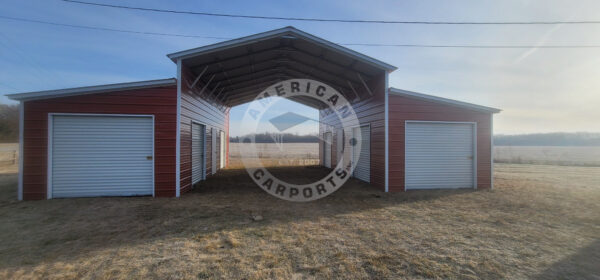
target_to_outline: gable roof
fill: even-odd
[[[109,92],[127,90],[146,88],[169,86],[175,86],[177,83],[175,78],[170,78],[168,79],[152,80],[132,82],[125,83],[109,84],[92,86],[62,89],[42,91],[31,92],[11,94],[7,94],[6,96],[13,100],[22,101],[53,98],[71,96],[90,94],[105,92]]]
[[[409,91],[399,89],[391,87],[389,89],[389,93],[395,95],[399,95],[411,98],[414,98],[432,102],[461,107],[478,111],[493,113],[498,113],[502,110],[496,108],[488,107],[474,104],[446,98],[439,97],[420,93]]]
[[[290,26],[273,30],[235,39],[191,49],[173,53],[167,55],[174,63],[179,59],[184,59],[195,56],[249,44],[259,41],[280,37],[288,36],[300,38],[314,43],[335,51],[343,53],[361,61],[389,72],[396,70],[396,67],[381,61],[342,46],[318,37]]]

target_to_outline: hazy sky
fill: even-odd
[[[504,134],[563,131],[587,131],[600,132],[600,49],[467,49],[371,47],[350,48],[399,67],[390,77],[390,86],[504,109],[495,118],[495,132]],[[228,37],[238,37],[291,25],[336,43],[435,44],[523,45],[600,45],[600,25],[487,26],[399,25],[297,22],[220,18],[186,15],[173,15],[87,6],[54,0],[41,1],[5,0],[1,5],[0,15],[64,23],[146,31]],[[172,52],[218,42],[214,39],[181,38],[128,34],[53,26],[0,19],[0,94],[171,77],[176,76],[176,67],[165,55]],[[357,19],[483,21],[600,20],[600,1],[368,1],[330,1],[295,1],[287,3],[275,1],[124,1],[94,0],[100,2],[169,9],[278,16],[351,18]],[[316,111],[287,101],[278,106],[282,111],[300,112],[312,118],[317,116]],[[236,120],[243,108],[235,108],[232,112],[232,127],[236,128]],[[315,131],[316,125],[305,124],[298,132]],[[0,102],[10,102],[2,95]]]

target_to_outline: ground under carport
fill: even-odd
[[[337,192],[321,200],[308,203],[291,203],[271,196],[254,185],[244,170],[226,170],[202,183],[196,190],[179,198],[90,198],[16,202],[16,175],[0,175],[0,278],[6,279],[23,277],[44,278],[218,278],[251,279],[304,277],[325,278],[343,278],[352,273],[357,278],[552,278],[561,277],[592,278],[600,273],[597,268],[600,233],[600,168],[514,165],[498,165],[495,191],[421,191],[385,194],[353,179]],[[321,174],[323,170],[309,167],[275,169],[277,175],[303,178]],[[264,218],[258,221],[251,218],[258,214]]]

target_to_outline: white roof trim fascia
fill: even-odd
[[[389,91],[391,94],[398,95],[425,100],[448,105],[452,105],[479,111],[489,112],[494,113],[498,113],[502,110],[494,108],[478,105],[461,101],[450,99],[434,96],[420,93],[408,91],[390,87]]]
[[[176,78],[168,78],[170,79],[151,80],[134,82],[111,84],[63,89],[42,91],[10,94],[5,95],[12,100],[24,101],[53,98],[71,96],[90,94],[104,92],[108,92],[126,90],[164,86],[176,85]]]
[[[323,45],[331,49],[347,54],[374,66],[385,70],[389,72],[396,70],[396,67],[381,61],[355,51],[302,31],[290,26],[273,30],[252,35],[235,39],[196,48],[173,53],[166,55],[174,62],[178,59],[184,59],[199,55],[206,54],[229,48],[250,44],[259,41],[265,40],[283,35],[289,34],[294,35],[313,42]]]

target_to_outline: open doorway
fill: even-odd
[[[242,119],[250,103],[233,107],[230,112],[230,160],[229,164],[230,168],[243,167],[241,151],[249,145],[249,140],[253,137],[258,152],[257,154],[262,165],[267,167],[286,166],[317,166],[321,164],[319,158],[319,142],[321,138],[319,134],[319,110],[284,98],[272,97],[274,103],[270,109],[262,115],[258,128],[252,131],[245,125]]]

